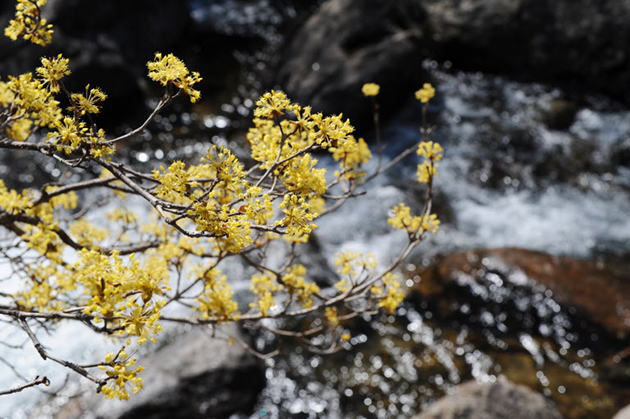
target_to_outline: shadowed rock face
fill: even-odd
[[[149,0],[129,2],[124,0],[111,0],[95,2],[85,2],[78,0],[49,0],[42,10],[43,15],[53,26],[54,31],[51,44],[43,47],[21,40],[14,42],[5,36],[0,36],[0,74],[4,80],[7,75],[15,75],[34,71],[40,64],[40,57],[56,56],[61,53],[70,60],[71,76],[65,80],[69,91],[83,91],[87,84],[100,87],[108,96],[106,104],[97,122],[107,127],[110,123],[119,124],[123,114],[128,121],[130,113],[139,120],[144,113],[144,100],[141,86],[137,81],[146,77],[146,62],[152,59],[156,51],[168,52],[188,30],[190,17],[186,2],[171,0],[161,1],[159,7]],[[0,14],[0,24],[3,28],[14,15],[14,1],[8,1]]]
[[[115,419],[177,419],[226,418],[236,413],[250,413],[256,401],[258,394],[265,385],[264,368],[256,359],[238,344],[229,345],[226,340],[211,337],[208,330],[197,329],[173,338],[171,342],[152,355],[140,359],[138,363],[146,368],[142,375],[145,387],[137,394],[133,394],[127,402],[107,399],[97,394],[76,399],[66,405],[55,415],[55,419],[86,418]],[[219,329],[226,334],[240,336],[240,332],[235,325]]]
[[[456,393],[445,397],[439,400],[427,410],[421,414],[413,417],[412,419],[563,419],[553,403],[540,394],[536,393],[524,386],[514,384],[507,382],[482,383],[472,382],[461,385]]]
[[[314,110],[328,113],[343,113],[355,125],[364,128],[369,127],[372,117],[372,103],[361,94],[361,88],[364,83],[373,82],[379,83],[382,88],[378,98],[380,103],[393,103],[404,97],[411,100],[414,89],[420,88],[422,81],[426,81],[426,75],[422,68],[423,55],[419,53],[421,34],[420,29],[411,18],[418,13],[411,13],[412,2],[386,2],[375,0],[340,0],[325,2],[317,12],[310,18],[290,41],[284,55],[285,59],[279,68],[277,83],[296,101],[303,105],[310,104]],[[404,104],[404,100],[392,107],[382,107],[389,112]]]
[[[593,89],[630,103],[630,59],[626,44],[630,31],[630,3],[623,0],[433,0],[409,0],[393,2],[382,2],[371,0],[327,0],[312,16],[289,42],[276,82],[300,103],[311,103],[316,111],[343,112],[360,126],[369,121],[370,105],[360,94],[360,86],[367,81],[383,84],[379,101],[384,109],[395,109],[406,102],[426,78],[421,61],[428,58],[451,62],[459,69],[495,72],[540,81],[544,80],[576,86],[580,90]]]

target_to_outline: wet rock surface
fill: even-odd
[[[616,273],[590,262],[573,258],[553,256],[540,252],[511,248],[468,251],[446,256],[439,264],[424,275],[419,286],[423,293],[435,293],[450,282],[456,281],[462,282],[479,279],[485,276],[501,277],[506,281],[522,281],[524,286],[528,281],[544,285],[552,294],[555,300],[568,307],[575,307],[590,323],[600,326],[613,336],[621,340],[627,339],[630,328],[630,277]]]
[[[456,392],[439,400],[422,414],[416,415],[411,419],[545,419],[562,419],[561,415],[553,403],[540,394],[534,392],[525,386],[517,385],[508,381],[485,383],[470,382],[460,385]]]
[[[408,8],[415,7],[409,2],[384,2],[376,0],[340,0],[325,2],[297,32],[290,40],[284,55],[284,61],[279,67],[277,82],[297,102],[311,105],[314,110],[329,113],[342,113],[358,127],[371,126],[372,104],[360,93],[363,83],[375,82],[382,86],[378,101],[394,105],[384,107],[389,113],[406,102],[398,100],[402,97],[412,98],[413,88],[419,88],[426,75],[422,67],[423,56],[418,53],[421,32],[413,24],[413,15]]]
[[[461,69],[486,71],[530,79],[554,81],[561,84],[599,91],[628,103],[630,98],[627,92],[630,84],[628,52],[623,41],[630,35],[630,6],[623,0],[593,1],[506,0],[426,1],[412,0],[396,2],[381,2],[370,0],[328,0],[320,7],[295,35],[288,39],[284,62],[279,67],[277,83],[299,101],[311,104],[317,111],[344,112],[354,120],[363,122],[360,111],[369,110],[369,104],[361,100],[360,87],[364,82],[378,82],[383,88],[379,100],[385,109],[396,109],[412,97],[410,91],[429,79],[422,66],[422,60],[428,58],[451,63]],[[567,125],[565,117],[552,124]]]
[[[227,334],[243,338],[236,326],[221,329],[220,338],[213,338],[208,330],[204,331],[197,329],[182,335],[174,337],[172,341],[150,356],[143,357],[138,363],[146,368],[142,375],[145,387],[137,394],[132,394],[128,402],[106,399],[101,395],[84,396],[72,400],[53,415],[48,416],[57,419],[73,419],[84,418],[117,419],[226,418],[236,413],[247,413],[251,411],[258,395],[265,383],[264,369],[256,359],[238,344],[229,345],[225,338]],[[32,417],[40,417],[38,412]]]

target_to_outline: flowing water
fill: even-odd
[[[609,418],[630,400],[629,368],[615,355],[627,346],[588,321],[572,307],[559,304],[551,290],[493,260],[484,260],[480,273],[463,276],[436,295],[414,292],[395,316],[379,316],[370,323],[358,321],[348,326],[353,332],[352,351],[324,357],[295,350],[277,358],[268,371],[269,384],[253,417],[410,417],[467,380],[491,381],[507,379],[524,384],[552,398],[566,418]],[[427,61],[437,82],[438,98],[431,110],[432,122],[438,126],[434,136],[446,149],[437,180],[437,211],[445,223],[439,233],[424,243],[403,272],[408,285],[430,287],[431,277],[418,275],[434,256],[460,249],[512,246],[604,262],[616,258],[627,277],[630,248],[630,167],[618,156],[628,149],[630,111],[615,109],[598,99],[576,105],[560,89],[538,84],[522,83],[491,75],[456,73]],[[329,220],[322,220],[317,235],[327,258],[343,248],[367,252],[376,250],[381,261],[390,260],[405,239],[390,231],[383,219],[389,208],[403,199],[412,202],[422,193],[421,186],[400,186],[400,177],[412,179],[416,162],[410,161],[369,191],[368,196],[357,199]],[[418,139],[419,105],[412,103],[383,131],[393,153]],[[553,108],[561,106],[569,109],[569,115],[554,115]]]
[[[267,384],[251,417],[339,418],[410,417],[467,380],[491,381],[508,379],[525,384],[549,397],[560,407],[565,418],[609,418],[624,404],[630,403],[630,368],[614,355],[623,348],[623,343],[580,316],[572,307],[561,305],[547,288],[490,260],[483,262],[483,275],[462,276],[435,296],[414,291],[395,315],[361,319],[347,325],[353,336],[350,350],[329,356],[314,355],[292,347],[267,364]],[[453,72],[449,63],[426,62],[438,91],[429,111],[429,122],[437,127],[434,136],[445,148],[436,184],[436,210],[443,222],[440,232],[421,245],[401,272],[406,285],[414,289],[431,279],[421,274],[438,256],[462,249],[513,246],[607,263],[615,259],[627,274],[630,239],[630,112],[598,97],[582,97],[555,87],[485,74]],[[399,180],[413,178],[416,162],[412,158],[369,186],[368,192],[320,221],[316,235],[324,258],[329,261],[341,249],[375,253],[379,261],[386,264],[404,243],[405,236],[391,230],[385,219],[392,206],[402,201],[419,204],[423,186]],[[129,159],[148,168],[156,163],[203,154],[211,142],[238,147],[242,142],[241,130],[260,83],[241,83],[219,108],[201,104],[191,112],[160,117],[152,131],[164,130],[159,148],[150,132],[130,150]],[[411,101],[383,130],[387,158],[418,140],[420,105]],[[48,346],[64,351],[61,342],[81,336],[82,350],[68,349],[61,356],[90,358],[102,343],[69,327],[45,339]],[[24,407],[43,397],[34,390],[1,400],[0,418],[25,418]],[[0,346],[0,357],[30,373],[49,373],[33,352],[22,357]],[[219,25],[213,19],[228,13],[234,2],[198,3],[195,18]],[[258,26],[273,28],[284,16],[255,12],[264,1],[251,4],[251,17]],[[264,68],[269,51],[241,57],[247,68]],[[225,26],[249,35],[250,26],[235,15],[233,24]],[[0,362],[0,383],[14,382],[13,373]],[[0,326],[2,341],[14,339],[16,331]],[[273,343],[270,337],[258,336],[261,349]],[[58,177],[53,166],[40,169],[49,176]],[[4,178],[12,171],[6,162],[0,169]],[[37,179],[16,179],[21,185]]]

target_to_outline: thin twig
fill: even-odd
[[[36,376],[36,378],[32,381],[20,386],[12,388],[12,389],[4,391],[0,391],[0,396],[5,395],[13,394],[22,391],[27,388],[43,384],[46,386],[50,386],[50,382],[46,376],[42,377]]]

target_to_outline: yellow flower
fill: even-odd
[[[256,103],[257,107],[254,111],[254,115],[258,118],[264,118],[273,119],[274,117],[284,115],[283,111],[287,110],[291,111],[298,110],[299,107],[291,102],[282,91],[270,91],[261,96]]]
[[[89,89],[89,85],[86,85],[86,94],[75,93],[71,94],[71,98],[73,105],[68,109],[71,111],[77,111],[81,115],[85,115],[86,113],[97,114],[100,110],[100,106],[97,105],[98,102],[101,102],[107,99],[107,95],[100,90],[100,87]]]
[[[46,3],[46,0],[17,0],[15,18],[9,22],[9,26],[5,28],[5,35],[15,41],[19,36],[23,35],[25,40],[29,40],[33,43],[44,46],[50,43],[53,31],[51,25],[47,23],[46,19],[42,18],[40,7]]]
[[[70,153],[80,145],[84,136],[88,130],[85,126],[84,122],[77,123],[73,118],[65,116],[62,121],[56,122],[56,131],[50,132],[48,135],[48,139],[54,139],[53,144],[56,145],[59,151],[63,150],[67,153]]]
[[[60,53],[56,58],[47,58],[43,57],[41,58],[42,66],[37,68],[36,71],[42,80],[44,85],[49,84],[49,92],[55,93],[59,92],[59,80],[65,76],[71,74],[71,72],[68,68],[69,59],[63,57]]]
[[[182,60],[171,54],[164,56],[159,52],[155,54],[155,60],[147,63],[149,71],[149,78],[165,86],[171,83],[182,91],[190,96],[191,102],[196,102],[200,96],[200,92],[191,87],[196,83],[202,80],[199,73],[195,72],[191,74]]]
[[[430,83],[424,83],[423,88],[415,92],[415,97],[423,103],[428,103],[430,99],[434,97],[435,93],[435,90]]]
[[[373,97],[378,95],[379,93],[380,87],[378,84],[372,83],[367,83],[363,85],[362,89],[362,93],[367,97]]]
[[[325,308],[325,312],[324,314],[331,328],[334,328],[339,324],[338,311],[337,307],[327,307]]]
[[[397,281],[396,275],[392,275],[390,271],[383,277],[383,285],[386,289],[386,294],[380,296],[380,300],[378,303],[378,307],[384,308],[389,314],[393,314],[397,308],[404,299],[405,295],[401,288],[400,282]]]
[[[435,143],[431,141],[426,141],[428,142],[423,142],[419,144],[417,152],[418,156],[423,156],[431,160],[436,161],[440,160],[443,156],[443,149],[439,143]]]

